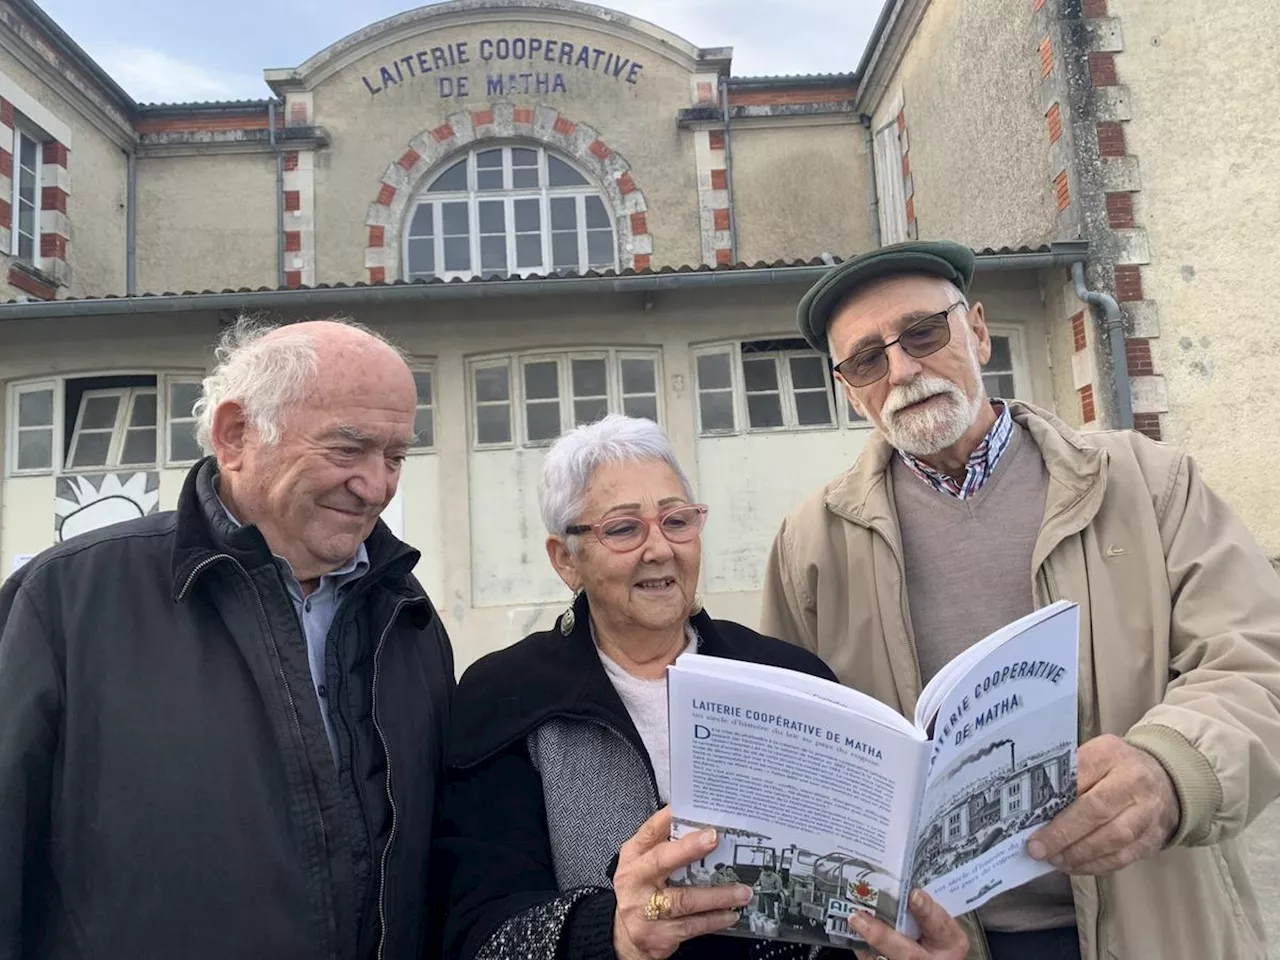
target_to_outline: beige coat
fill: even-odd
[[[1010,412],[1041,450],[1050,479],[1044,516],[1029,571],[1038,605],[1067,598],[1081,605],[1079,732],[1081,741],[1111,732],[1156,755],[1172,777],[1181,803],[1182,820],[1172,843],[1159,854],[1105,877],[1072,878],[1084,960],[1265,960],[1263,921],[1245,869],[1239,835],[1280,792],[1280,580],[1244,526],[1203,481],[1193,460],[1169,447],[1128,432],[1078,434],[1047,413],[1014,401]],[[797,506],[783,523],[770,553],[762,618],[762,630],[819,653],[843,681],[911,716],[921,687],[904,584],[902,552],[888,465],[893,449],[874,433],[855,466]],[[975,935],[974,957],[987,956],[984,938]]]

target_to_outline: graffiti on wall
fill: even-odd
[[[141,471],[132,473],[109,473],[97,475],[75,475],[58,477],[55,504],[55,524],[56,540],[60,542],[74,536],[101,528],[108,525],[148,515],[157,511],[159,502],[159,473]]]

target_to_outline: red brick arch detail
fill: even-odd
[[[595,178],[612,210],[618,239],[620,268],[649,269],[653,252],[652,238],[648,231],[647,202],[628,161],[590,126],[575,120],[548,106],[525,107],[506,102],[496,102],[449,115],[444,122],[421,132],[388,165],[377,186],[364,226],[366,234],[365,263],[370,283],[380,283],[401,276],[400,236],[409,202],[426,179],[441,163],[486,140],[515,140],[536,143],[569,157]]]

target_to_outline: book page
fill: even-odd
[[[855,910],[877,915],[892,925],[897,921],[912,826],[922,789],[929,745],[827,700],[746,677],[731,668],[718,677],[707,668],[683,670],[679,660],[668,672],[671,749],[671,804],[675,836],[713,825],[722,838],[716,850],[671,878],[674,885],[698,885],[743,882],[757,891],[732,933],[824,945],[850,946],[855,940],[847,919]]]
[[[993,897],[1053,870],[1031,859],[1024,850],[1028,837],[1074,800],[1076,793],[1077,701],[1079,608],[1063,601],[1020,623],[1025,626],[985,652],[942,698],[934,726],[911,877],[953,915],[977,909]]]

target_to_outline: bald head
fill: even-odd
[[[196,408],[200,442],[218,458],[220,494],[239,520],[256,525],[275,553],[289,561],[300,581],[325,574],[350,559],[396,491],[401,464],[412,442],[417,398],[413,376],[401,352],[376,333],[342,318],[263,329],[242,321],[226,334],[218,350],[219,365],[204,383],[203,395]]]

